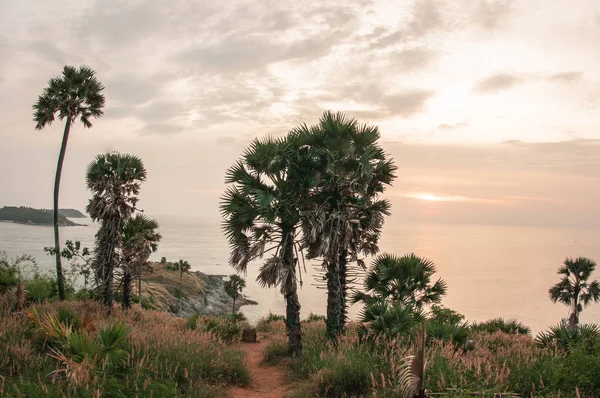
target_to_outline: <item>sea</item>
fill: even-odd
[[[582,256],[600,260],[600,229],[491,225],[482,225],[387,223],[380,244],[381,252],[399,254],[414,253],[432,260],[437,266],[436,277],[442,278],[448,283],[448,293],[442,304],[463,314],[470,320],[478,322],[497,317],[516,319],[531,327],[534,333],[544,330],[568,316],[568,308],[560,304],[553,304],[548,297],[548,289],[560,279],[556,272],[565,258]],[[222,233],[219,220],[188,217],[165,216],[157,218],[163,238],[157,251],[151,258],[156,261],[163,257],[170,261],[185,259],[192,265],[192,269],[211,274],[229,275],[235,272],[228,264],[229,246]],[[0,251],[5,251],[9,257],[27,253],[35,257],[40,268],[52,272],[54,268],[53,258],[45,253],[42,248],[53,245],[53,227],[0,223]],[[250,263],[247,273],[244,295],[260,304],[241,307],[243,312],[251,322],[270,313],[285,314],[285,303],[278,288],[262,288],[255,280],[261,262]],[[326,293],[321,287],[319,264],[306,262],[306,270],[302,269],[302,286],[299,292],[302,316],[306,317],[309,313],[326,314]],[[78,240],[85,246],[92,248],[98,225],[87,219],[73,219],[86,226],[61,227],[61,241]],[[600,303],[592,304],[582,312],[581,321],[600,323]],[[357,305],[350,308],[350,317],[356,319],[362,309]],[[592,278],[600,279],[600,272],[596,271]]]

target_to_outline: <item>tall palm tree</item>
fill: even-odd
[[[90,117],[98,118],[103,115],[102,109],[105,103],[105,98],[102,94],[104,87],[97,79],[93,70],[85,66],[77,68],[65,65],[62,76],[50,79],[48,85],[33,106],[35,127],[38,131],[52,124],[56,116],[61,121],[65,120],[65,126],[57,166],[55,178],[53,204],[53,217],[58,294],[61,300],[65,300],[65,289],[64,278],[61,261],[61,255],[58,223],[59,197],[59,192],[63,163],[65,156],[71,126],[78,118],[85,128],[92,128]]]
[[[579,323],[579,315],[585,307],[591,303],[600,301],[600,283],[596,280],[588,283],[588,280],[596,267],[596,261],[584,257],[580,257],[575,259],[569,258],[565,259],[563,266],[559,268],[557,273],[563,276],[561,280],[549,290],[550,299],[555,303],[560,302],[571,307],[571,313],[569,317],[569,326],[574,329]]]
[[[353,263],[364,269],[364,263],[359,259],[360,255],[368,256],[378,253],[378,243],[383,225],[385,215],[389,215],[390,203],[380,197],[386,187],[393,181],[396,168],[392,161],[387,159],[384,151],[376,144],[380,137],[377,126],[359,125],[357,121],[339,113],[325,112],[317,125],[311,128],[301,127],[301,133],[306,137],[306,143],[319,160],[319,185],[312,193],[305,214],[304,228],[309,258],[322,257],[328,294],[327,307],[327,330],[330,338],[334,338],[342,332],[347,319],[347,294],[350,272],[349,266]]]
[[[225,193],[222,199],[221,209],[224,220],[223,227],[230,244],[230,265],[240,272],[246,272],[249,261],[269,255],[260,269],[257,281],[263,286],[271,287],[278,286],[286,301],[286,326],[288,337],[288,350],[291,355],[302,351],[302,336],[300,320],[300,306],[297,289],[298,279],[301,281],[299,252],[300,248],[301,204],[309,189],[315,186],[315,170],[312,158],[308,155],[307,148],[301,147],[297,135],[291,134],[284,138],[279,139],[269,138],[253,141],[240,160],[227,171],[226,183],[232,184]]]
[[[418,310],[422,310],[425,305],[440,303],[447,290],[447,283],[441,278],[432,284],[431,279],[436,270],[434,263],[427,259],[411,254],[400,257],[388,254],[382,254],[376,258],[368,272],[364,282],[365,293],[359,292],[354,295],[353,302],[363,302],[367,307],[375,303],[388,303],[393,304],[400,303],[413,306]]]
[[[135,212],[141,183],[146,180],[146,170],[140,158],[131,155],[116,153],[105,153],[97,156],[93,162],[88,166],[86,178],[87,184],[93,195],[86,209],[94,221],[100,221],[100,227],[96,235],[96,246],[93,266],[97,283],[101,288],[104,303],[108,310],[112,314],[114,293],[113,288],[114,271],[119,262],[117,257],[118,251],[122,246],[122,227]]]
[[[136,216],[126,221],[122,229],[122,248],[123,274],[123,308],[130,308],[131,304],[131,286],[134,274],[137,276],[138,284],[138,296],[141,300],[141,279],[144,266],[148,263],[149,258],[151,254],[157,251],[158,247],[158,243],[162,237],[157,231],[159,225],[156,220],[150,219],[138,213]]]
[[[181,312],[182,298],[182,277],[184,272],[188,272],[191,268],[191,265],[186,261],[181,259],[177,262],[173,264],[180,273],[179,296],[179,312]]]
[[[233,301],[232,308],[232,316],[235,322],[236,307],[235,306],[236,301],[241,295],[242,290],[245,288],[245,280],[238,275],[232,274],[226,282],[225,281],[224,287],[227,294],[231,297]]]

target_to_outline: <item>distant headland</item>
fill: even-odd
[[[28,225],[53,225],[53,214],[52,210],[46,209],[37,209],[23,206],[19,207],[9,206],[0,208],[0,221],[5,222],[10,222]],[[74,209],[59,209],[58,222],[59,226],[79,226],[83,224],[78,224],[68,219],[69,218],[85,218],[85,215],[79,211]]]

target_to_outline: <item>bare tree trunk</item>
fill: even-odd
[[[65,300],[66,296],[65,289],[65,283],[61,260],[61,256],[59,232],[58,220],[59,210],[59,198],[60,182],[62,173],[62,169],[67,147],[71,124],[71,116],[68,116],[65,125],[64,132],[59,155],[55,177],[53,205],[54,205],[53,214],[54,240],[56,252],[55,254],[56,262],[57,282],[59,298],[61,300]]]
[[[182,301],[182,267],[180,263],[180,281],[179,298],[179,309],[178,313],[181,313]]]

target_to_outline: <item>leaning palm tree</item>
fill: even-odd
[[[413,306],[418,310],[422,310],[425,305],[440,303],[447,290],[447,283],[441,278],[432,284],[431,279],[436,270],[434,263],[427,259],[411,254],[400,257],[388,254],[382,254],[375,259],[364,281],[365,292],[357,292],[353,297],[353,302],[363,302],[367,307],[375,303],[387,302],[393,304],[400,303]]]
[[[595,269],[596,262],[583,256],[575,259],[569,258],[565,259],[564,264],[557,272],[559,275],[563,275],[561,281],[549,289],[549,295],[551,300],[555,303],[560,302],[572,308],[568,321],[570,328],[576,328],[579,323],[579,315],[585,307],[591,303],[600,301],[600,283],[596,280],[588,283],[588,280]]]
[[[300,304],[298,298],[297,286],[299,277],[301,282],[299,254],[300,248],[301,204],[309,189],[315,186],[315,172],[313,161],[306,148],[301,146],[295,133],[279,139],[268,138],[253,141],[240,160],[227,171],[226,183],[232,184],[225,193],[222,199],[221,209],[224,220],[223,227],[230,244],[230,254],[229,263],[240,272],[246,272],[248,264],[253,260],[269,255],[259,271],[257,280],[262,286],[273,287],[278,286],[286,301],[286,326],[288,337],[288,350],[291,355],[302,351],[302,342],[300,318]]]
[[[122,249],[121,253],[122,257],[123,275],[123,308],[130,308],[131,304],[131,286],[134,275],[137,276],[138,286],[138,296],[141,300],[141,280],[144,267],[148,262],[150,255],[158,250],[158,243],[162,237],[157,231],[159,226],[156,220],[150,219],[138,213],[136,216],[126,221],[122,229]]]
[[[146,170],[140,158],[131,155],[116,153],[99,154],[88,167],[86,178],[88,187],[93,195],[86,209],[94,221],[100,221],[100,227],[96,235],[96,245],[93,266],[98,287],[100,285],[104,304],[108,307],[109,313],[112,313],[114,293],[113,288],[114,271],[119,262],[118,257],[118,251],[122,246],[122,227],[135,212],[141,183],[146,180]]]
[[[65,65],[61,77],[52,78],[43,92],[38,98],[37,102],[33,105],[35,128],[39,130],[52,124],[56,116],[60,121],[65,120],[65,124],[55,177],[53,205],[53,216],[57,280],[59,299],[65,300],[65,292],[64,277],[62,269],[58,222],[59,198],[59,192],[63,163],[65,156],[71,126],[78,118],[85,128],[92,128],[90,117],[98,118],[103,115],[102,109],[105,103],[105,98],[102,94],[104,87],[97,79],[93,70],[85,66],[77,68]]]
[[[385,153],[377,144],[380,134],[376,126],[359,125],[357,121],[339,113],[325,112],[317,125],[310,128],[303,126],[298,130],[305,138],[308,145],[319,160],[319,183],[317,189],[313,190],[306,210],[303,224],[309,258],[322,258],[328,295],[327,306],[327,331],[330,338],[334,338],[342,332],[347,319],[347,292],[351,274],[356,272],[349,269],[350,264],[355,264],[364,270],[364,264],[359,256],[375,255],[378,251],[378,243],[385,215],[389,215],[390,203],[380,197],[384,190],[393,181],[396,168],[392,161],[387,159]]]

